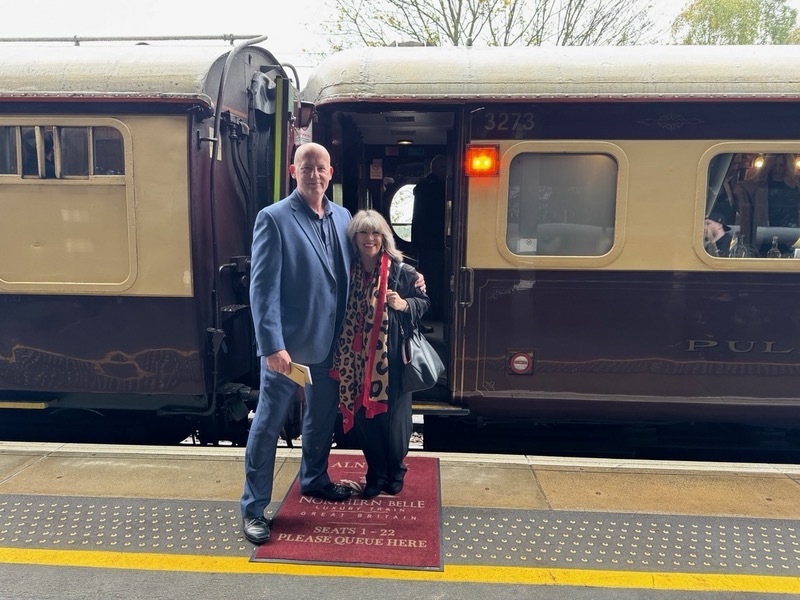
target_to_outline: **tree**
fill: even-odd
[[[685,7],[672,24],[672,34],[675,41],[682,44],[720,45],[733,44],[783,44],[796,43],[800,35],[797,26],[797,10],[787,6],[787,0],[694,0]]]
[[[335,0],[336,15],[329,29],[331,46],[336,50],[356,45],[376,46],[399,45],[487,45],[492,46],[533,45],[618,45],[651,42],[647,37],[653,26],[648,14],[652,6],[648,0]]]

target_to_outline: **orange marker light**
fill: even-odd
[[[499,174],[499,145],[467,145],[465,156],[465,174],[468,176],[495,176]]]

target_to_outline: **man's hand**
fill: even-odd
[[[289,354],[285,349],[281,349],[272,354],[268,355],[264,357],[265,363],[268,369],[281,373],[287,373],[291,370],[290,361],[291,363],[291,358]]]
[[[421,272],[417,271],[417,277],[414,283],[415,287],[420,291],[425,294],[426,292],[426,287],[424,275]]]

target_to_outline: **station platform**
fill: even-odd
[[[178,587],[195,599],[236,593],[245,597],[286,597],[276,590],[292,589],[288,597],[325,598],[362,593],[378,597],[499,598],[640,598],[755,597],[759,594],[800,596],[800,465],[613,460],[506,455],[473,455],[418,452],[439,457],[443,570],[429,571],[249,561],[254,547],[242,537],[238,501],[242,486],[243,448],[191,446],[163,447],[0,442],[0,598],[175,598]],[[275,498],[282,499],[297,474],[301,449],[278,449]],[[87,595],[86,581],[102,586],[126,586],[123,595]],[[268,509],[273,515],[280,505],[276,500]],[[266,593],[247,595],[255,586]]]

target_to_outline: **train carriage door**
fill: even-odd
[[[450,386],[453,404],[462,404],[465,361],[465,320],[466,312],[471,305],[470,297],[471,273],[466,267],[466,259],[468,203],[468,189],[464,166],[466,158],[464,152],[468,138],[469,110],[461,106],[451,138],[452,158],[452,174],[449,179],[450,191],[447,207],[447,220],[449,229],[447,239],[449,247],[449,296],[450,300],[449,329],[449,345],[451,354],[450,369]]]
[[[476,262],[474,256],[484,256],[487,249],[493,246],[496,235],[492,211],[499,196],[499,148],[492,144],[473,143],[472,122],[486,111],[484,106],[473,107],[468,106],[463,109],[462,120],[463,126],[457,141],[458,154],[457,171],[454,182],[458,191],[458,202],[453,202],[451,207],[452,213],[453,276],[454,308],[452,323],[453,375],[454,402],[468,408],[476,389],[475,370],[482,359],[481,339],[486,336],[485,319],[475,295],[481,296],[483,284],[476,281],[476,272],[480,276],[482,270],[480,260]]]

